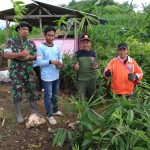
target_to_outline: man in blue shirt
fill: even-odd
[[[62,115],[62,111],[58,111],[58,103],[59,85],[60,81],[59,80],[59,73],[60,69],[62,66],[62,57],[59,46],[54,44],[53,42],[55,37],[55,32],[57,31],[53,28],[49,26],[47,27],[46,27],[44,31],[44,35],[46,40],[46,42],[40,45],[37,52],[37,65],[40,66],[41,70],[42,87],[44,88],[44,103],[48,119],[49,123],[54,125],[58,123],[57,122],[53,116],[54,115]],[[53,110],[51,110],[51,104],[53,104]]]

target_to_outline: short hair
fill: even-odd
[[[56,30],[55,28],[51,26],[47,26],[44,30],[43,32],[45,36],[47,33],[47,32],[52,31],[54,31],[55,34]]]

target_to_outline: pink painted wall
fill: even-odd
[[[75,43],[76,43],[75,39],[56,39],[55,38],[54,43],[59,45],[61,49],[61,52],[64,54],[73,54],[75,51]],[[37,49],[40,44],[45,42],[45,39],[43,38],[36,38],[31,40],[34,41],[35,45],[36,43]]]

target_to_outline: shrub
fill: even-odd
[[[87,102],[86,101],[78,100],[75,98],[71,98],[71,104],[75,107],[76,111],[76,115],[78,122],[75,127],[75,130],[62,129],[58,129],[58,133],[56,130],[57,139],[55,135],[54,141],[54,145],[61,146],[64,142],[66,138],[72,144],[72,148],[74,145],[78,145],[79,149],[86,150],[93,150],[93,149],[97,150],[101,149],[102,150],[130,150],[128,149],[135,150],[139,150],[150,149],[150,108],[149,110],[150,104],[149,100],[150,96],[148,91],[150,90],[149,85],[146,89],[147,93],[142,93],[138,87],[137,89],[137,93],[140,93],[141,97],[138,97],[139,94],[130,100],[125,98],[115,97],[107,103],[107,108],[105,102],[105,111],[98,113],[94,110],[94,106],[104,107],[104,102],[102,96],[95,101],[91,101]]]

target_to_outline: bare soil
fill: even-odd
[[[23,113],[25,120],[26,121],[22,124],[18,124],[16,123],[15,112],[11,101],[10,84],[6,83],[0,83],[0,108],[4,108],[4,114],[5,120],[3,126],[2,125],[2,118],[0,118],[0,150],[51,150],[69,150],[69,143],[67,144],[66,142],[65,146],[59,148],[53,147],[52,143],[53,133],[55,132],[48,132],[48,128],[50,127],[53,131],[58,128],[66,127],[68,122],[73,121],[73,116],[72,114],[67,112],[64,116],[65,117],[56,117],[56,119],[58,123],[57,125],[50,125],[47,120],[46,124],[40,126],[35,128],[27,129],[26,128],[25,124],[30,114],[29,106],[27,100],[23,100]],[[45,112],[43,104],[43,98],[38,101],[39,110],[41,115],[46,118],[45,116]],[[60,105],[60,110],[64,112],[64,108],[63,103],[64,105],[65,96],[61,95],[60,102],[59,107]]]

